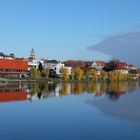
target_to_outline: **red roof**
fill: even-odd
[[[96,60],[98,61],[95,61],[97,65],[101,65],[103,67],[107,66],[106,65],[106,63],[102,61]]]
[[[64,63],[66,66],[77,67],[84,67],[85,66],[85,62],[83,61],[77,60],[79,61],[73,60],[67,60],[69,61],[65,61]]]
[[[126,70],[127,68],[126,69],[126,64],[124,63],[116,63],[114,68],[117,69],[122,69]]]
[[[27,61],[23,59],[24,60],[18,59],[0,59],[0,69],[7,69],[22,70],[28,70],[28,61]]]

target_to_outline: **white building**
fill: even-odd
[[[94,60],[91,66],[91,68],[98,70],[97,71],[97,76],[100,76],[101,74],[102,69],[105,67],[105,62],[96,60],[95,62]]]
[[[124,74],[128,74],[129,73],[127,69],[116,69],[113,71]]]
[[[128,72],[127,65],[124,63],[123,63],[119,62],[121,63],[116,63],[114,69],[115,72],[118,72],[124,74],[128,74],[129,70]]]
[[[35,67],[37,70],[40,63],[41,63],[43,67],[45,67],[44,62],[44,60],[42,59],[36,59],[35,52],[33,48],[30,53],[30,55],[28,59],[28,70],[29,70],[33,67]]]
[[[69,75],[71,75],[71,72],[72,68],[70,67],[65,67],[65,65],[59,61],[55,60],[46,60],[45,63],[45,69],[54,70],[57,75],[60,75],[60,70],[61,68],[65,68],[68,69]]]
[[[91,64],[91,68],[94,68],[98,70],[102,70],[105,66],[105,62],[101,61],[93,61],[92,66]]]
[[[30,71],[30,68],[35,67],[37,70],[39,65],[41,63],[44,68],[45,64],[44,66],[44,60],[38,59],[28,59],[28,68]]]
[[[128,64],[128,70],[137,70],[137,67],[134,65],[130,64],[129,66]]]

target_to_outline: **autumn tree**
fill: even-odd
[[[79,68],[75,68],[77,69],[73,69],[72,72],[72,76],[73,80],[77,80],[80,81],[82,79],[83,75],[83,70]]]
[[[107,77],[107,72],[103,71],[101,73],[101,79],[102,81],[106,81]]]
[[[122,72],[111,71],[110,73],[109,71],[109,75],[108,73],[110,81],[123,81],[130,80],[130,75],[128,74],[120,73]]]
[[[36,70],[36,68],[34,67],[32,67],[31,72],[32,78],[36,79],[40,78],[40,71]]]
[[[72,71],[72,80],[75,80],[75,68],[73,68]]]
[[[98,78],[98,71],[95,69],[90,70],[90,74],[89,72],[91,78],[93,79],[91,80],[97,80]]]
[[[108,74],[110,82],[111,81],[117,81],[117,73],[113,71],[110,71]]]
[[[61,75],[64,80],[68,80],[69,79],[69,75],[68,70],[67,68],[60,68],[60,73]]]

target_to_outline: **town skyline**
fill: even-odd
[[[49,1],[50,0],[44,1],[45,0],[37,1],[28,0],[20,1],[15,0],[11,1],[0,1],[0,17],[2,22],[0,24],[1,33],[0,34],[0,45],[1,51],[7,54],[13,52],[18,56],[22,56],[27,57],[29,52],[31,48],[34,48],[38,54],[39,59],[43,56],[50,58],[53,56],[57,59],[84,59],[104,59],[108,58],[108,54],[101,53],[100,51],[88,51],[86,48],[93,45],[98,43],[106,38],[106,37],[111,36],[119,32],[127,32],[133,30],[133,29],[138,30],[140,21],[139,14],[140,11],[139,6],[140,2],[137,0],[126,0],[122,1],[120,0],[116,1],[108,0],[105,2],[101,0],[79,0],[73,0],[69,1],[61,0],[58,2],[57,0]]]
[[[38,140],[100,140],[104,139],[111,140],[118,140],[122,139],[129,140],[140,140],[140,61],[140,14],[140,0],[0,0],[0,115],[0,140],[17,140],[21,139]]]

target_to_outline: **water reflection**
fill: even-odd
[[[81,83],[77,82],[79,83],[61,83],[57,84],[39,83],[34,84],[10,85],[0,86],[0,102],[18,101],[21,100],[28,100],[32,101],[33,100],[51,97],[63,97],[69,94],[75,94],[73,95],[88,93],[86,94],[91,94],[95,96],[95,97],[106,96],[111,100],[117,100],[123,95],[126,93],[133,93],[133,92],[135,89],[140,87],[140,82],[132,82],[128,83],[123,82],[105,83],[91,83],[85,84]]]
[[[26,89],[27,89],[27,86],[23,85],[13,85],[15,86],[11,85],[7,85],[9,86],[1,86],[0,89],[0,102],[7,102],[14,101],[27,100],[27,95],[28,93]]]

